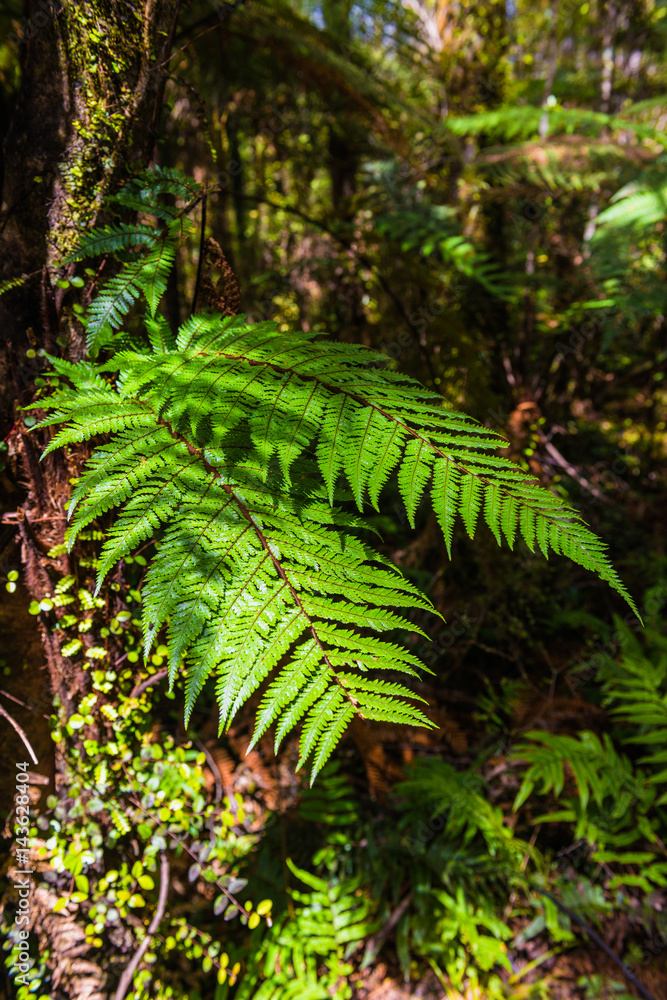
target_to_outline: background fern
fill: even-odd
[[[600,678],[612,728],[600,737],[587,729],[576,736],[530,731],[513,750],[512,760],[528,764],[513,807],[518,810],[534,793],[555,798],[556,810],[533,817],[533,823],[572,823],[574,837],[590,843],[592,860],[615,868],[609,887],[637,886],[647,893],[667,885],[667,870],[661,838],[664,815],[667,753],[663,749],[667,732],[667,662],[664,637],[651,629],[645,640],[652,653],[650,659],[625,622],[615,617],[616,635],[624,654],[618,661],[608,656],[600,669]],[[621,744],[638,759],[634,760],[620,750]],[[577,795],[572,795],[572,777]]]
[[[427,204],[422,200],[400,211],[389,212],[375,216],[375,226],[380,236],[399,242],[402,251],[417,251],[427,258],[436,252],[445,264],[449,264],[458,272],[478,283],[492,294],[502,299],[508,299],[511,293],[507,276],[502,274],[490,256],[478,250],[473,243],[462,235],[454,221],[455,212],[451,207]]]
[[[293,915],[286,914],[274,924],[253,956],[253,964],[235,996],[241,1000],[325,1000],[329,997],[345,1000],[353,995],[348,977],[355,967],[346,960],[377,927],[370,915],[372,907],[369,899],[359,891],[362,879],[358,876],[346,879],[322,878],[298,867],[288,857],[286,864],[293,877],[306,888],[289,888],[288,892],[295,905]]]

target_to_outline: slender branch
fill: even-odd
[[[559,450],[554,446],[552,442],[548,441],[543,434],[539,434],[545,449],[554,461],[556,465],[560,467],[584,489],[602,502],[609,503],[609,499],[603,494],[565,458]]]
[[[194,741],[196,745],[205,756],[214,779],[216,791],[216,802],[221,802],[223,791],[222,775],[217,763],[207,747],[202,741],[198,739]],[[234,808],[232,808],[232,802],[233,796],[230,788],[228,796],[230,804],[230,810],[236,815],[236,802],[234,799]]]
[[[32,707],[27,703],[11,694],[3,689],[0,689],[0,695],[1,695],[28,709],[32,711]]]
[[[0,704],[0,716],[4,717],[13,727],[21,739],[29,753],[34,764],[38,765],[39,761],[30,743],[26,733],[11,715]]]
[[[204,35],[220,26],[228,16],[244,5],[249,0],[229,0],[229,2],[224,2],[220,5],[216,5],[217,9],[216,13],[208,15],[191,24],[184,27],[179,33],[176,38],[177,42],[184,38],[187,38],[189,34],[204,25],[211,25],[172,54],[175,55],[184,50],[189,44],[193,44]],[[215,17],[217,23],[210,24]]]
[[[366,943],[364,959],[369,962],[377,956],[390,932],[394,929],[408,908],[412,904],[413,898],[413,892],[409,891],[405,897],[390,915],[387,921]],[[364,943],[360,942],[355,951]]]
[[[597,932],[578,914],[565,905],[554,895],[546,890],[531,884],[532,888],[539,893],[548,898],[564,913],[573,921],[584,930],[587,935],[595,942],[620,969],[624,975],[638,990],[645,1000],[656,1000],[656,998],[651,994],[617,954],[611,949]]]
[[[142,682],[137,683],[130,693],[130,698],[137,698],[148,688],[162,680],[168,676],[168,669],[164,669],[159,671],[147,679]]]
[[[199,291],[203,264],[207,206],[207,195],[205,194],[202,198],[201,229],[200,237],[199,258],[195,286],[192,303],[191,314],[195,313],[196,304]]]
[[[168,828],[165,824],[161,822],[157,816],[143,805],[140,800],[136,798],[134,794],[130,793],[132,803],[148,817],[156,822],[157,828],[163,830],[165,837],[170,837],[175,846],[179,847],[187,853],[196,863],[201,864],[199,857],[191,850],[185,840],[181,840],[173,833]],[[220,881],[216,879],[215,884],[242,916],[247,916],[246,910]],[[122,763],[122,768],[131,787],[133,781],[124,763]],[[114,1000],[118,1000],[117,996]]]
[[[146,936],[139,946],[122,975],[113,1000],[123,1000],[132,982],[133,977],[144,955],[148,949],[165,913],[168,893],[170,868],[166,851],[161,851],[161,858],[160,887],[157,906],[153,917],[146,932]]]

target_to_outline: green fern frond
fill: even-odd
[[[578,738],[535,731],[526,734],[526,739],[534,742],[525,742],[517,745],[511,759],[527,761],[529,765],[514,803],[514,809],[519,809],[540,781],[540,795],[552,792],[557,798],[562,793],[565,782],[565,763],[570,768],[575,779],[582,807],[585,811],[591,793],[598,806],[602,805],[607,784],[600,772],[616,754],[607,735],[603,745],[595,734],[585,731]]]
[[[24,285],[29,279],[28,274],[16,277],[7,279],[0,282],[0,296],[13,289]]]
[[[75,389],[57,392],[46,424],[65,423],[49,450],[102,432],[112,434],[110,443],[97,449],[72,497],[72,536],[113,506],[121,509],[100,557],[100,581],[111,566],[148,539],[159,538],[158,549],[146,577],[143,597],[146,652],[158,630],[167,625],[172,682],[183,658],[187,666],[186,719],[205,680],[215,673],[222,727],[276,669],[259,709],[255,739],[276,723],[278,743],[293,726],[302,724],[300,764],[312,754],[315,774],[328,757],[352,716],[424,725],[429,720],[400,693],[366,682],[365,671],[386,668],[412,673],[417,661],[398,655],[392,644],[374,645],[367,634],[416,629],[393,608],[430,607],[396,572],[380,565],[375,553],[353,536],[334,498],[344,476],[361,512],[369,499],[379,500],[376,455],[383,455],[383,480],[398,467],[398,483],[410,521],[431,480],[437,514],[449,545],[457,517],[473,537],[481,514],[500,542],[500,527],[511,542],[518,526],[528,545],[561,552],[595,572],[625,594],[598,541],[573,511],[493,451],[503,441],[473,422],[442,409],[438,398],[405,378],[365,366],[369,352],[351,345],[322,343],[309,336],[284,335],[271,324],[248,325],[238,318],[199,314],[181,328],[176,349],[160,339],[146,352],[122,351],[106,364],[68,373]],[[316,455],[329,501],[325,503],[314,460]],[[115,386],[104,380],[115,372]]]
[[[142,292],[146,299],[153,318],[166,287],[167,279],[174,262],[175,246],[165,239],[156,242],[144,255],[126,264],[122,271],[104,285],[90,307],[87,319],[87,349],[91,351],[107,342],[113,332],[121,327],[128,312]]]
[[[348,995],[344,985],[354,968],[347,960],[360,944],[377,930],[378,924],[373,918],[373,904],[361,890],[361,876],[340,880],[333,877],[321,878],[299,867],[289,857],[286,862],[288,869],[301,886],[288,889],[293,904],[292,913],[279,918],[260,943],[254,960],[240,984],[236,994],[239,1000],[326,1000],[330,998],[341,1000]]]
[[[154,206],[161,196],[168,195],[176,199],[188,202],[200,195],[201,187],[193,178],[189,177],[177,168],[169,167],[156,164],[139,172],[111,199],[116,203],[123,204],[123,199],[126,194],[136,192],[143,202]]]
[[[655,167],[651,172],[653,183],[636,182],[621,189],[614,197],[610,206],[600,213],[597,221],[599,228],[596,232],[597,241],[605,239],[615,231],[626,232],[633,231],[641,235],[667,217],[667,180],[665,180],[663,162],[661,175],[657,174]]]
[[[454,210],[447,206],[433,205],[422,202],[408,208],[377,216],[375,220],[376,229],[381,236],[398,242],[404,251],[416,250],[425,257],[437,254],[443,262],[480,284],[497,297],[507,299],[512,295],[508,277],[502,273],[490,256],[477,248],[458,231]]]
[[[620,663],[608,658],[599,670],[606,702],[612,716],[624,725],[622,740],[625,745],[637,747],[644,752],[638,762],[649,768],[648,782],[658,786],[667,784],[667,686],[667,644],[662,637],[654,636],[658,654],[654,662],[646,656],[626,624],[615,617],[616,634],[620,636],[624,653]],[[663,790],[657,804],[666,804],[667,791]]]
[[[201,195],[201,186],[176,168],[155,165],[138,173],[126,182],[120,190],[114,194],[110,200],[110,207],[125,211],[130,210],[153,216],[160,221],[168,223],[182,216],[184,209],[177,207],[179,201],[187,206]],[[165,195],[171,200],[166,202]]]
[[[659,774],[653,775],[653,783],[642,770],[634,768],[627,756],[618,752],[609,734],[605,732],[601,741],[593,732],[585,731],[575,737],[539,732],[526,733],[524,742],[515,748],[512,760],[529,764],[513,808],[518,809],[533,792],[556,797],[559,806],[556,811],[533,817],[533,823],[565,822],[574,824],[573,838],[583,838],[596,848],[592,858],[596,862],[623,866],[641,864],[641,875],[622,870],[611,879],[610,886],[635,885],[648,891],[665,884],[665,865],[659,854],[660,844],[651,815],[657,804],[664,803],[666,796],[656,800],[656,784],[665,779]],[[578,794],[574,798],[564,792],[568,770],[574,778]],[[641,845],[644,850],[627,851],[634,845]]]
[[[113,254],[136,247],[149,247],[154,245],[159,235],[152,226],[139,224],[132,226],[124,224],[116,224],[94,229],[81,236],[74,250],[62,262],[66,264],[90,258],[103,254]]]
[[[546,109],[541,107],[528,105],[511,105],[459,118],[449,117],[446,127],[456,135],[470,135],[481,134],[509,141],[519,141],[540,135],[540,121],[547,115],[549,135],[578,133],[598,136],[606,130],[632,132],[639,139],[651,139],[665,147],[665,133],[640,121],[633,120],[633,108],[629,108],[621,115],[611,115],[582,108],[567,108],[560,106]]]
[[[395,793],[416,815],[429,817],[444,816],[443,836],[453,840],[461,839],[465,845],[470,844],[476,836],[482,837],[490,854],[499,862],[518,862],[522,858],[533,853],[532,848],[522,840],[508,836],[509,831],[501,810],[489,802],[482,779],[472,771],[458,772],[448,764],[438,759],[421,758],[415,761],[408,771],[406,780],[395,786]]]
[[[166,627],[171,684],[184,664],[186,722],[203,685],[214,676],[222,731],[252,694],[263,689],[253,742],[274,725],[276,745],[296,726],[301,726],[300,764],[312,757],[314,778],[353,717],[429,726],[409,687],[375,677],[378,670],[419,677],[420,661],[381,633],[420,632],[400,610],[413,607],[431,611],[431,604],[382,557],[356,536],[364,522],[342,508],[350,493],[361,515],[369,502],[378,509],[384,486],[395,473],[410,524],[428,492],[449,549],[457,520],[472,538],[482,518],[500,543],[504,537],[512,547],[518,531],[531,549],[562,554],[602,577],[635,608],[597,539],[577,513],[498,453],[506,441],[462,414],[446,410],[440,397],[384,366],[385,358],[360,346],[323,341],[316,333],[279,331],[272,323],[248,324],[243,317],[199,312],[182,325],[175,338],[157,311],[184,219],[174,217],[150,245],[121,249],[126,264],[93,301],[88,321],[88,344],[97,349],[121,323],[140,294],[146,299],[149,348],[120,349],[102,364],[52,364],[72,384],[39,403],[49,414],[40,427],[61,425],[46,452],[102,434],[109,440],[96,449],[71,497],[69,544],[100,515],[116,511],[100,557],[98,589],[110,567],[149,540],[157,546],[142,588],[145,657],[160,630]],[[152,206],[165,195],[184,200],[196,192],[179,174],[161,173],[135,181],[130,196]],[[129,240],[128,231],[118,229],[110,239]],[[97,247],[108,235],[92,234]]]
[[[115,331],[120,329],[127,314],[141,296],[146,300],[150,319],[155,322],[159,304],[165,292],[169,274],[173,266],[178,241],[191,231],[191,223],[184,214],[201,196],[201,187],[176,169],[155,167],[130,180],[110,201],[125,212],[128,208],[153,216],[164,224],[159,229],[140,221],[135,224],[118,223],[95,229],[81,235],[73,252],[63,260],[65,264],[104,254],[116,256],[123,264],[122,269],[102,287],[90,306],[86,319],[87,334],[86,345],[89,353],[94,354],[109,343]],[[183,209],[164,202],[164,196],[187,203]],[[161,333],[159,339],[160,346],[172,343],[174,339]]]

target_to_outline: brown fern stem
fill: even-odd
[[[205,193],[202,198],[202,209],[201,224],[199,258],[194,292],[191,309],[191,314],[194,315],[196,307],[202,272],[204,257],[205,231],[206,225],[207,203],[207,196]]]

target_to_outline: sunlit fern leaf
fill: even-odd
[[[61,426],[46,452],[102,434],[108,438],[91,456],[72,494],[70,540],[102,515],[116,511],[100,556],[98,586],[113,565],[150,540],[156,547],[144,580],[143,625],[146,658],[160,630],[166,627],[171,684],[185,665],[186,722],[205,682],[214,676],[222,731],[251,696],[262,689],[254,740],[274,725],[278,744],[294,726],[301,726],[300,763],[311,757],[315,776],[353,716],[414,725],[431,725],[408,688],[377,681],[378,670],[419,677],[420,661],[381,633],[419,632],[401,610],[432,607],[390,564],[357,536],[365,522],[345,510],[344,479],[361,514],[369,503],[381,509],[382,489],[394,472],[410,523],[427,489],[449,551],[456,521],[473,537],[481,515],[500,543],[503,536],[512,544],[518,528],[529,547],[559,552],[602,577],[635,608],[597,539],[576,512],[499,454],[506,441],[464,415],[446,410],[440,397],[384,365],[384,356],[356,345],[326,341],[314,333],[278,330],[273,323],[249,324],[243,317],[199,312],[184,323],[174,337],[156,311],[180,231],[180,220],[172,220],[150,249],[144,250],[102,289],[90,308],[89,341],[99,345],[102,332],[121,324],[131,304],[141,295],[147,302],[149,346],[120,349],[103,363],[72,365],[53,359],[55,370],[72,384],[37,404],[50,414],[39,426]],[[183,193],[177,179],[160,177],[158,195]]]
[[[512,496],[505,496],[502,504],[501,527],[510,548],[513,548],[518,526],[520,510],[518,499]]]
[[[533,508],[526,506],[521,506],[519,513],[519,526],[524,540],[531,552],[534,551],[535,537],[535,528],[536,514]]]
[[[461,471],[452,460],[448,460],[437,464],[434,474],[432,495],[433,507],[444,536],[449,557],[451,558],[451,546],[454,527],[456,522],[457,508],[460,487]]]
[[[145,320],[146,330],[148,334],[150,343],[153,349],[159,352],[163,352],[175,348],[175,336],[166,319],[158,313],[155,317],[147,316]]]
[[[326,407],[324,426],[324,432],[321,436],[317,451],[319,465],[327,487],[330,499],[333,503],[334,487],[340,470],[343,464],[343,449],[341,445],[348,437],[349,425],[345,410],[349,410],[347,397],[343,393],[331,398]]]
[[[406,446],[403,461],[398,472],[398,481],[401,494],[404,498],[409,522],[411,526],[415,528],[415,512],[431,477],[435,454],[424,439],[413,438]]]
[[[352,716],[424,725],[426,718],[403,697],[352,679],[374,668],[412,672],[413,662],[396,655],[391,645],[373,646],[366,634],[415,628],[392,608],[427,605],[397,573],[380,567],[377,556],[350,533],[341,509],[327,501],[344,469],[360,508],[367,502],[372,467],[384,443],[398,451],[398,484],[410,517],[434,473],[434,505],[449,542],[456,515],[472,537],[481,513],[500,541],[499,520],[510,535],[518,512],[525,541],[557,549],[598,573],[624,594],[599,541],[564,504],[489,449],[497,442],[475,424],[454,417],[456,447],[447,452],[448,413],[429,393],[405,379],[382,381],[381,372],[363,367],[363,352],[292,335],[297,366],[285,354],[285,338],[270,324],[253,327],[212,314],[189,324],[185,350],[155,342],[153,350],[125,352],[97,368],[67,369],[74,387],[53,396],[54,415],[44,423],[68,423],[50,448],[88,438],[92,432],[112,432],[112,440],[95,451],[73,495],[73,535],[112,507],[121,507],[101,554],[100,575],[146,540],[157,538],[157,550],[145,578],[144,597],[146,652],[160,628],[167,624],[172,680],[182,659],[186,664],[186,718],[208,676],[216,674],[222,726],[228,726],[236,710],[278,669],[258,712],[258,735],[275,722],[280,740],[294,724],[302,723],[301,761],[312,754],[319,769]],[[350,417],[343,435],[338,415],[323,421],[297,419],[311,405],[317,388],[320,412],[341,415],[332,405],[343,397]],[[290,443],[290,483],[273,460],[272,439]],[[244,426],[248,446],[241,464],[225,449],[231,427],[242,444]],[[204,443],[197,438],[202,423],[196,411],[212,414]],[[258,424],[254,417],[265,399],[272,399],[268,423],[265,409]],[[316,450],[327,481],[317,483]],[[115,388],[102,380],[115,370]],[[392,415],[392,397],[403,417]],[[468,427],[469,453],[463,448]]]

